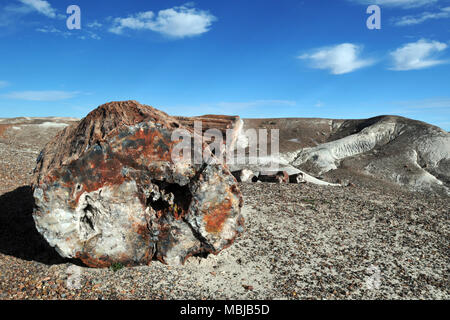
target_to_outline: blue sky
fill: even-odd
[[[1,0],[0,5],[0,117],[35,116],[65,116],[82,117],[99,105],[109,101],[133,99],[177,115],[195,115],[211,113],[237,114],[243,117],[300,117],[363,118],[384,114],[395,114],[426,121],[450,131],[450,0],[281,0],[265,1],[243,0],[156,1],[128,0],[89,1],[81,0]],[[373,4],[381,7],[381,30],[369,30],[366,25],[368,6]],[[81,8],[81,30],[69,30],[66,25],[68,6],[74,4]]]

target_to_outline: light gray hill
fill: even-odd
[[[244,130],[252,128],[280,129],[280,161],[281,167],[289,165],[315,176],[322,176],[329,179],[337,178],[350,180],[358,180],[361,176],[370,177],[418,191],[435,191],[439,193],[450,194],[450,134],[437,127],[423,122],[396,116],[381,116],[373,118],[360,120],[303,119],[244,119]]]

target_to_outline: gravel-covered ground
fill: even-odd
[[[353,187],[323,187],[312,185],[240,184],[246,202],[243,211],[246,221],[246,231],[233,245],[216,256],[190,258],[184,267],[168,267],[155,260],[150,266],[118,269],[87,269],[75,261],[62,260],[35,230],[31,215],[32,209],[31,189],[27,187],[37,154],[47,140],[25,141],[10,136],[9,131],[0,138],[0,299],[373,299],[450,299],[449,274],[449,198],[357,184]]]

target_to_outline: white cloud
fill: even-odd
[[[424,12],[418,15],[413,16],[411,15],[402,17],[396,20],[394,24],[398,26],[403,26],[416,25],[424,22],[428,20],[443,19],[450,18],[450,7],[446,7],[441,9],[437,12]]]
[[[37,28],[36,31],[39,32],[49,34],[59,35],[65,37],[63,38],[67,38],[72,35],[72,33],[68,31],[58,29],[52,26],[44,26],[40,28]]]
[[[93,32],[89,32],[89,35],[91,39],[97,40],[101,40],[102,38],[97,34]]]
[[[3,95],[4,97],[12,99],[24,100],[33,101],[53,101],[70,99],[76,96],[79,92],[55,91],[22,91],[18,92],[13,92]]]
[[[374,5],[374,4],[382,6],[391,7],[397,7],[407,9],[420,7],[428,5],[437,3],[439,1],[437,0],[351,0],[349,1],[355,2],[366,5]]]
[[[0,79],[0,88],[3,88],[9,85],[10,84],[6,81],[1,81]]]
[[[108,31],[118,34],[122,34],[124,29],[143,30],[150,30],[175,38],[181,38],[199,35],[209,31],[210,26],[217,18],[206,11],[196,9],[185,6],[181,6],[159,11],[157,15],[151,11],[141,12],[126,18],[115,18],[113,25]]]
[[[92,28],[97,29],[102,27],[103,25],[97,21],[92,21],[94,22],[89,23],[86,25],[88,28]]]
[[[448,61],[442,60],[437,60],[435,57],[436,54],[445,50],[448,46],[447,44],[436,41],[431,41],[424,39],[422,39],[416,42],[406,44],[392,52],[390,54],[393,61],[393,65],[392,70],[403,71],[421,69],[445,63]]]
[[[45,27],[37,28],[36,31],[44,33],[62,33],[64,32],[52,26],[43,26]]]
[[[0,27],[3,27],[12,25],[16,24],[19,19],[23,16],[33,11],[30,7],[21,5],[9,4],[9,5],[2,7],[0,7]]]
[[[339,75],[351,72],[361,68],[369,66],[375,63],[375,61],[371,59],[363,59],[359,57],[363,47],[349,43],[344,43],[335,46],[322,48],[314,50],[311,54],[305,54],[298,57],[300,59],[309,60],[311,63],[311,67],[319,69],[329,70],[331,74]]]
[[[22,3],[31,7],[35,10],[44,15],[51,18],[55,18],[58,17],[56,10],[51,5],[48,1],[42,0],[18,0]]]
[[[23,19],[23,17],[33,12],[37,12],[46,16],[50,18],[65,19],[66,17],[65,15],[57,13],[57,10],[52,7],[48,1],[40,0],[16,0],[15,2],[9,1],[12,2],[6,5],[7,6],[0,7],[0,27],[7,27],[12,26],[19,25]]]
[[[64,36],[62,37],[67,38],[70,36],[75,36],[78,35],[78,37],[78,39],[84,40],[88,39],[101,40],[101,37],[97,34],[96,33],[86,29],[82,29],[80,32],[75,33],[71,33],[71,32],[58,29],[52,26],[43,26],[45,27],[37,28],[36,31],[43,33],[59,35]],[[82,35],[79,35],[78,34],[80,33],[81,31]]]

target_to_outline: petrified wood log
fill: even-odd
[[[238,182],[255,182],[253,181],[258,179],[257,178],[254,173],[254,172],[248,169],[244,169],[240,170],[231,172]]]
[[[289,176],[287,172],[285,171],[276,171],[272,172],[268,171],[264,171],[259,173],[258,180],[262,182],[269,182],[282,184],[287,183],[289,183]]]
[[[38,159],[33,185],[36,206],[33,216],[38,230],[53,247],[64,257],[81,259],[86,265],[94,267],[106,267],[117,262],[127,265],[149,264],[155,258],[167,264],[182,264],[190,256],[206,252],[216,254],[231,244],[239,233],[243,231],[243,219],[240,213],[242,197],[234,178],[226,167],[217,163],[173,162],[171,156],[172,150],[178,141],[172,141],[171,136],[173,130],[184,127],[175,119],[160,111],[133,101],[107,103],[93,111],[77,125],[69,126],[46,145]],[[209,152],[208,147],[203,145],[203,152]]]
[[[289,183],[296,183],[294,184],[306,183],[305,179],[304,181],[304,177],[303,173],[296,173],[298,174],[289,175]]]

